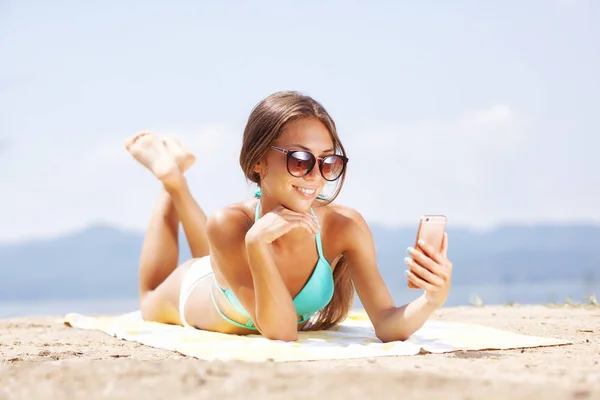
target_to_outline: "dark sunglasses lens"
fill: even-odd
[[[308,152],[302,151],[296,151],[291,153],[288,159],[288,169],[291,175],[298,177],[306,176],[312,169],[316,161],[312,154]]]
[[[344,167],[344,159],[337,155],[333,155],[324,158],[322,162],[321,169],[324,178],[329,181],[332,181],[340,177],[343,171]]]

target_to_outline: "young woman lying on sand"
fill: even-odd
[[[447,258],[447,235],[439,252],[425,243],[407,250],[407,278],[424,291],[423,295],[407,305],[396,307],[377,267],[375,250],[371,232],[360,212],[332,202],[342,189],[348,160],[332,119],[323,107],[313,99],[295,92],[278,92],[261,101],[253,110],[246,125],[239,161],[245,176],[260,187],[256,197],[225,207],[207,218],[190,193],[183,173],[194,163],[195,157],[174,139],[160,139],[149,133],[138,134],[126,141],[126,147],[136,160],[149,169],[162,183],[162,189],[146,233],[139,266],[141,312],[145,320],[189,326],[204,330],[236,334],[261,334],[270,340],[297,341],[299,330],[323,330],[341,322],[350,310],[355,289],[375,329],[377,337],[384,342],[408,339],[445,302],[450,288],[452,265]],[[178,225],[181,220],[193,257],[178,267]],[[320,195],[327,183],[335,185],[334,194],[326,198]]]

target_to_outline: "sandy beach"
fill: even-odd
[[[526,334],[572,340],[573,345],[517,350],[465,352],[337,361],[281,363],[206,362],[174,353],[116,339],[100,332],[75,329],[64,325],[61,316],[32,317],[0,320],[0,399],[146,398],[244,399],[306,398],[316,396],[328,399],[388,399],[392,398],[463,399],[487,398],[494,399],[585,399],[600,398],[600,307],[596,306],[495,306],[443,308],[433,318],[437,320],[475,323]]]

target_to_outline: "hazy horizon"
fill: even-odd
[[[66,237],[75,236],[87,231],[94,229],[112,229],[129,234],[140,235],[144,235],[146,227],[122,227],[117,224],[102,222],[96,222],[92,221],[87,225],[79,227],[52,235],[41,235],[37,236],[33,235],[23,239],[11,240],[0,240],[0,246],[16,246],[41,241],[48,241],[57,240]],[[513,223],[505,223],[492,226],[487,226],[483,227],[463,225],[451,225],[446,229],[450,236],[454,230],[469,231],[478,234],[485,234],[500,230],[507,228],[550,228],[587,227],[600,228],[600,222],[589,222],[567,221],[562,222],[546,221],[539,221],[535,222]],[[409,223],[393,226],[367,221],[370,228],[379,230],[384,228],[386,231],[405,230],[412,230],[417,231],[418,223]],[[179,231],[180,240],[185,238],[185,233],[180,224]]]

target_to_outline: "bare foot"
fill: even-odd
[[[175,138],[167,137],[162,140],[167,150],[175,159],[178,166],[182,173],[188,170],[192,166],[196,159],[195,155],[191,153],[189,149],[185,147]]]
[[[126,141],[126,148],[137,161],[154,173],[155,176],[164,183],[178,178],[181,174],[174,156],[168,152],[162,141],[152,134],[143,132],[130,138]]]

